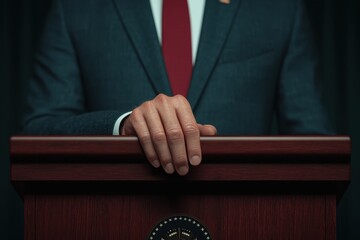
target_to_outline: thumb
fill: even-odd
[[[136,135],[136,133],[133,127],[132,126],[132,125],[129,118],[131,117],[126,117],[123,121],[123,122],[120,127],[120,135],[121,135],[125,136],[123,135],[131,136]]]
[[[198,126],[200,133],[201,136],[213,136],[217,134],[217,130],[215,126],[206,124],[207,125],[198,124]]]

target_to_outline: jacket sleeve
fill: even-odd
[[[51,10],[37,51],[35,57],[34,73],[28,87],[28,94],[26,100],[26,108],[23,121],[24,126],[22,134],[44,135],[53,134],[72,134],[76,135],[91,134],[112,134],[114,125],[116,120],[122,113],[116,110],[88,112],[86,105],[86,98],[83,87],[82,76],[77,60],[76,53],[67,30],[61,3],[60,1],[55,1]]]
[[[319,80],[318,57],[315,50],[312,33],[308,17],[305,11],[305,7],[301,0],[298,0],[293,21],[292,33],[290,37],[281,72],[280,77],[277,95],[277,115],[279,126],[279,130],[280,134],[333,134],[330,126],[323,106],[321,100],[321,94]]]

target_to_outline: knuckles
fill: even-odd
[[[189,104],[187,100],[184,96],[177,94],[179,95],[176,95],[173,97],[174,103],[177,107],[182,106],[187,106],[188,108]]]
[[[166,133],[167,135],[168,140],[172,142],[176,142],[184,140],[183,139],[183,133],[181,129],[182,128],[170,128],[172,129],[168,129]]]
[[[165,132],[161,131],[156,131],[158,132],[153,133],[152,138],[153,142],[157,143],[161,143],[166,142],[167,138],[166,140],[166,136]]]
[[[152,111],[158,107],[161,106],[168,105],[172,105],[175,107],[183,106],[190,107],[190,105],[187,100],[184,96],[180,95],[171,96],[171,97],[161,93],[162,94],[158,94],[154,99],[144,102],[140,107],[140,108],[145,110],[146,111]]]
[[[188,160],[185,145],[184,150],[178,151],[171,151],[174,147],[178,148],[178,144],[184,144],[188,140],[199,138],[201,130],[195,120],[188,116],[181,118],[186,121],[180,122],[181,119],[178,119],[178,123],[174,122],[169,126],[164,126],[161,122],[152,125],[153,129],[148,129],[149,125],[147,126],[148,121],[161,121],[161,115],[159,111],[166,111],[170,108],[180,109],[182,114],[188,114],[191,110],[191,106],[185,97],[181,95],[169,96],[162,94],[158,94],[156,97],[143,103],[138,107],[134,109],[129,117],[129,120],[131,117],[131,124],[136,127],[138,137],[141,144],[147,150],[145,154],[150,163],[158,159],[163,167],[168,163],[172,162],[178,171],[180,166],[187,166],[187,162]],[[201,151],[196,143],[189,147],[193,152]],[[165,148],[165,153],[161,151],[157,153],[156,151],[163,148],[166,144],[173,156],[167,154],[167,148]],[[152,147],[154,149],[149,151]],[[182,174],[186,174],[183,171]]]
[[[142,134],[144,135],[139,135],[138,137],[140,142],[143,144],[148,145],[146,144],[151,144],[151,140],[152,142],[150,135],[146,134]]]
[[[182,105],[189,105],[187,100],[184,96],[180,95],[179,94],[174,96],[170,97],[166,95],[161,93],[156,96],[153,101],[154,101],[159,104],[167,104],[171,103],[177,105],[175,106]]]
[[[145,111],[151,111],[153,109],[153,105],[154,105],[152,101],[145,101],[141,106],[142,109],[145,109]]]
[[[142,115],[140,110],[137,108],[135,108],[132,112],[130,116],[134,121],[139,121],[141,119],[141,115]]]
[[[197,125],[192,123],[188,123],[183,126],[183,131],[185,135],[190,136],[199,136],[200,134],[200,133],[199,129]]]
[[[164,94],[160,94],[156,96],[154,100],[155,101],[161,104],[163,104],[169,101],[170,97],[169,97]]]

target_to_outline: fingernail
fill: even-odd
[[[154,160],[152,163],[152,165],[156,168],[160,167],[160,162],[158,160]]]
[[[214,127],[213,126],[214,131],[214,135],[217,135],[217,129]]]
[[[210,126],[213,130],[213,134],[216,135],[217,135],[217,130],[214,126],[210,125]]]
[[[194,156],[192,156],[190,160],[190,163],[194,166],[196,166],[200,164],[201,163],[201,159],[200,156],[196,155]]]
[[[166,173],[171,174],[174,172],[174,168],[172,163],[168,163],[165,167],[166,168],[164,168]]]
[[[179,175],[186,175],[188,172],[188,168],[185,166],[183,166],[179,168],[178,171]]]

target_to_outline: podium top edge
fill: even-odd
[[[319,135],[321,136],[316,135],[302,136],[304,135],[294,136],[284,136],[278,135],[280,136],[214,136],[200,137],[201,142],[220,141],[276,141],[331,141],[350,142],[350,136],[341,135],[329,136]],[[18,141],[101,141],[138,141],[138,138],[134,136],[13,136],[11,138],[11,142]]]
[[[239,156],[252,155],[267,156],[284,155],[314,155],[318,156],[323,155],[345,155],[349,156],[351,152],[351,142],[349,136],[214,136],[210,137],[201,137],[201,146],[203,155],[210,156],[226,155]],[[16,136],[11,138],[10,150],[11,156],[42,155],[117,155],[130,155],[142,158],[144,157],[142,149],[138,140],[136,137],[117,136]]]

